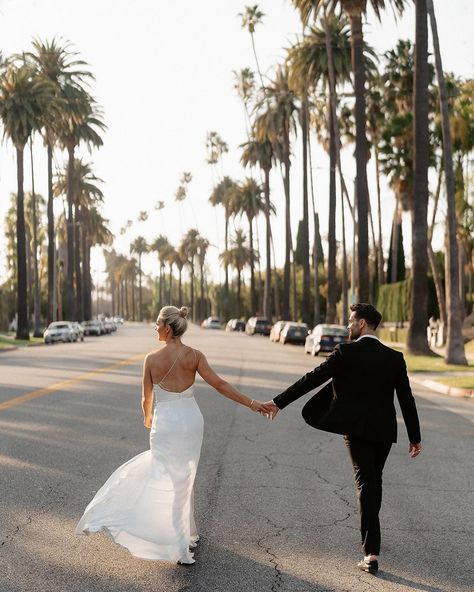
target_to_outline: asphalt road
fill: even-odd
[[[75,536],[74,528],[90,498],[117,466],[148,447],[148,432],[143,428],[140,406],[141,359],[146,352],[156,347],[152,326],[127,325],[113,335],[87,339],[84,343],[37,347],[0,354],[0,592],[178,592],[391,591],[456,592],[474,590],[473,402],[452,400],[424,391],[417,392],[425,449],[419,459],[408,458],[405,428],[400,424],[399,442],[393,449],[385,470],[381,570],[377,578],[357,571],[355,564],[361,555],[352,471],[342,437],[321,433],[305,425],[300,414],[303,400],[290,405],[272,423],[227,400],[199,379],[195,395],[205,418],[205,436],[196,485],[196,517],[202,539],[192,568],[135,559],[105,535]],[[267,400],[314,365],[316,359],[304,355],[300,347],[271,344],[268,339],[193,328],[187,334],[187,343],[204,351],[217,371],[255,399]]]

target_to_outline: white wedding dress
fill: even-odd
[[[87,534],[104,530],[112,536],[115,542],[128,549],[132,555],[143,559],[187,563],[194,563],[193,553],[188,549],[195,547],[198,539],[194,518],[193,497],[193,486],[200,455],[203,433],[203,417],[193,395],[194,385],[179,393],[167,391],[158,385],[154,385],[154,405],[153,420],[150,435],[150,449],[136,456],[118,468],[100,489],[87,507],[76,528],[76,534]]]

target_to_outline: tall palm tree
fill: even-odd
[[[191,316],[192,320],[196,319],[194,292],[195,259],[198,252],[198,245],[199,231],[195,229],[190,229],[184,236],[180,244],[179,251],[181,258],[189,268],[190,272],[190,284]]]
[[[258,165],[263,172],[264,176],[264,194],[265,206],[264,210],[266,223],[266,261],[263,306],[263,317],[271,319],[271,286],[272,282],[271,261],[271,225],[270,216],[274,209],[270,200],[270,173],[272,166],[274,155],[273,147],[272,143],[268,137],[260,141],[252,137],[245,143],[240,146],[242,148],[241,163],[245,166],[254,166]]]
[[[369,199],[367,176],[366,104],[365,99],[366,72],[364,63],[362,18],[366,13],[368,4],[372,7],[377,18],[381,19],[381,12],[387,4],[391,5],[397,13],[401,14],[408,0],[292,0],[294,5],[300,10],[304,23],[312,16],[315,17],[325,10],[327,6],[333,11],[337,8],[341,7],[349,17],[351,32],[351,46],[355,99],[354,109],[356,126],[356,165],[357,169],[356,186],[358,225],[358,278],[359,300],[366,303],[369,299],[369,277],[368,258],[369,252],[368,229]]]
[[[244,68],[239,71],[234,71],[234,76],[235,80],[234,87],[243,104],[245,112],[247,123],[250,124],[250,120],[251,104],[255,95],[255,76],[253,71],[249,68]]]
[[[302,102],[305,114],[307,110],[306,94],[318,90],[321,85],[323,93],[328,96],[328,104],[323,116],[326,120],[325,125],[329,135],[329,141],[326,145],[330,159],[329,212],[328,235],[328,272],[326,322],[333,324],[336,320],[336,166],[338,162],[338,150],[340,141],[337,122],[337,104],[336,85],[350,81],[351,65],[351,56],[350,39],[347,21],[343,18],[336,18],[333,14],[322,20],[321,26],[313,26],[299,43],[289,49],[288,58],[290,69],[290,84],[303,98]],[[305,146],[307,145],[306,117],[301,119]],[[309,291],[309,251],[307,262],[308,272],[307,288]]]
[[[260,80],[262,90],[265,90],[262,73],[258,59],[255,44],[254,34],[256,25],[261,24],[264,13],[259,8],[257,4],[255,5],[245,6],[245,11],[239,14],[242,20],[241,23],[242,28],[246,28],[250,34],[254,56]]]
[[[233,237],[231,238],[229,250],[224,251],[220,256],[220,259],[235,269],[237,273],[237,308],[236,315],[239,319],[242,314],[241,289],[242,279],[242,272],[244,268],[250,264],[251,258],[251,253],[249,248],[247,245],[247,239],[243,231],[243,230],[238,229]]]
[[[138,258],[138,264],[139,286],[139,321],[142,322],[143,321],[142,298],[142,256],[148,252],[149,248],[146,239],[141,236],[137,236],[130,246],[130,252],[137,254]]]
[[[291,160],[290,135],[296,129],[295,114],[297,110],[295,93],[290,89],[288,81],[289,72],[286,65],[282,65],[277,68],[274,79],[266,88],[266,98],[260,101],[259,106],[263,111],[259,114],[254,124],[256,140],[263,141],[269,139],[272,143],[276,156],[283,166],[284,172],[283,177],[285,197],[285,255],[282,312],[284,318],[290,318],[290,272],[292,245],[291,230],[290,170]]]
[[[426,0],[416,0],[415,78],[414,87],[414,113],[413,120],[414,150],[413,154],[414,166],[414,185],[412,219],[412,289],[410,309],[410,323],[407,338],[407,345],[410,353],[421,354],[429,352],[426,329],[428,322],[427,306],[428,302],[428,286],[427,282],[428,264],[428,229],[427,214],[429,193],[428,188],[428,175],[430,148],[429,135],[429,76],[428,53],[428,21]]]
[[[265,212],[266,208],[266,204],[262,196],[262,186],[252,178],[247,177],[244,182],[240,184],[234,196],[234,209],[236,213],[244,214],[247,218],[249,225],[249,245],[251,254],[250,261],[250,293],[251,313],[256,315],[258,308],[258,302],[255,284],[255,259],[260,255],[255,252],[253,238],[253,221],[261,212]],[[271,203],[270,209],[274,214],[275,210]]]
[[[104,143],[99,133],[106,129],[99,106],[90,94],[76,84],[67,84],[62,88],[63,110],[58,134],[60,145],[68,151],[68,178],[70,182],[67,191],[67,205],[68,209],[67,222],[67,251],[66,302],[66,315],[71,319],[76,313],[74,299],[74,276],[77,280],[80,275],[75,258],[74,207],[75,200],[73,180],[73,173],[75,157],[75,150],[80,143],[84,143],[89,147],[99,147]]]
[[[25,233],[24,200],[24,170],[23,161],[25,145],[35,130],[39,129],[43,115],[49,102],[53,100],[53,92],[51,82],[41,77],[27,64],[17,65],[12,63],[7,68],[0,80],[0,117],[4,130],[4,135],[10,139],[16,149],[17,171],[17,265],[17,310],[18,318],[16,335],[18,339],[29,339],[29,333],[27,307],[27,271]]]
[[[84,83],[93,80],[93,75],[86,69],[87,65],[83,60],[78,59],[78,53],[71,50],[71,44],[54,39],[48,40],[33,39],[33,51],[25,54],[26,58],[41,75],[51,81],[54,86],[56,101],[52,102],[44,115],[42,132],[45,145],[47,149],[48,193],[48,323],[56,319],[55,300],[55,238],[53,204],[53,149],[59,131],[58,127],[61,117],[57,117],[65,99],[62,91],[69,86],[75,86],[82,87]]]
[[[200,272],[200,306],[199,317],[201,321],[206,317],[205,297],[204,290],[204,268],[207,251],[210,245],[209,241],[205,238],[199,235],[196,240],[197,244],[197,256]]]
[[[233,200],[234,194],[238,187],[237,183],[226,175],[213,189],[209,198],[209,203],[215,207],[219,205],[224,208],[225,230],[224,249],[228,250],[228,242],[229,220],[233,213]],[[224,286],[225,294],[228,294],[229,290],[228,270],[228,266],[224,264],[225,272],[225,284]]]
[[[75,317],[80,321],[84,320],[84,304],[86,300],[84,285],[84,263],[81,259],[81,249],[82,239],[85,229],[85,224],[83,219],[84,211],[96,204],[102,203],[104,196],[98,185],[104,182],[93,173],[92,163],[87,163],[80,159],[75,158],[71,168],[69,161],[64,171],[59,173],[53,188],[53,196],[66,195],[72,189],[74,200],[74,255],[76,284]]]
[[[448,247],[446,251],[446,298],[448,322],[445,362],[463,365],[467,365],[462,334],[462,308],[459,296],[459,289],[458,248],[456,232],[456,226],[457,222],[455,196],[455,185],[453,159],[453,147],[450,124],[447,88],[443,70],[436,18],[434,9],[433,0],[426,0],[426,6],[417,7],[417,18],[420,10],[420,18],[425,18],[425,9],[429,15],[435,53],[435,61],[439,88],[441,117],[442,121],[444,167],[446,178],[447,202],[447,233]]]
[[[159,235],[153,242],[150,246],[150,250],[156,252],[158,257],[159,265],[159,307],[164,306],[165,292],[165,282],[164,271],[167,260],[170,244],[167,237],[163,235]]]

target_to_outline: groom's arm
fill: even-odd
[[[274,404],[280,409],[282,409],[302,396],[337,375],[341,365],[342,357],[340,346],[338,344],[326,361],[309,372],[273,399]]]
[[[410,443],[415,444],[421,442],[421,437],[419,420],[415,400],[412,393],[407,372],[406,364],[403,356],[400,352],[399,366],[396,378],[395,389],[406,427]]]

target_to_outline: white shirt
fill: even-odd
[[[355,340],[356,342],[359,341],[364,338],[372,338],[378,340],[380,339],[375,335],[367,334],[361,336],[356,340]]]

